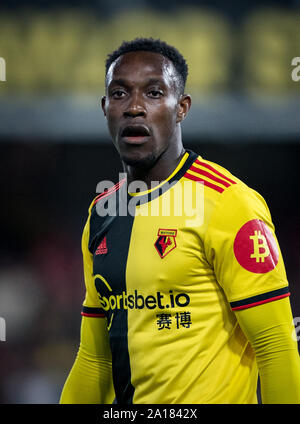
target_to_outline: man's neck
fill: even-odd
[[[154,180],[158,184],[168,178],[176,168],[181,160],[185,153],[185,150],[182,145],[174,151],[167,151],[162,154],[151,168],[140,167],[127,165],[123,163],[125,173],[127,174],[127,181],[129,185],[132,182],[137,180],[145,182],[145,183],[149,189],[154,187],[153,184]]]

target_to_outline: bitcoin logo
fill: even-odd
[[[255,273],[267,273],[276,267],[279,257],[279,250],[274,236],[266,224],[261,220],[257,219],[253,219],[244,224],[237,233],[234,242],[233,248],[236,259],[241,266],[248,271]]]
[[[255,230],[253,235],[249,237],[253,242],[253,248],[254,250],[250,257],[256,259],[256,262],[264,262],[265,258],[269,256],[270,252],[266,239],[264,235],[262,235],[260,230]],[[263,251],[260,250],[263,249]]]

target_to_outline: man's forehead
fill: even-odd
[[[167,84],[172,84],[176,76],[176,71],[172,62],[162,54],[145,51],[135,51],[133,52],[129,52],[116,59],[111,65],[107,74],[107,85],[109,85],[112,81],[117,79],[130,80],[134,76],[135,81],[137,78],[142,80],[153,79],[161,80]]]

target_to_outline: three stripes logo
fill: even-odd
[[[184,175],[184,177],[194,181],[199,181],[205,184],[203,185],[211,188],[220,193],[224,192],[224,189],[232,185],[237,183],[236,182],[223,174],[216,169],[211,165],[197,159]]]
[[[107,245],[106,236],[105,236],[99,245],[96,250],[95,255],[99,255],[106,254],[108,252]]]

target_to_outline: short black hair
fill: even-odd
[[[105,77],[106,77],[110,66],[117,58],[124,54],[134,51],[147,51],[151,52],[158,53],[169,59],[173,64],[177,72],[180,81],[179,88],[181,95],[184,91],[186,82],[188,74],[188,67],[185,59],[175,47],[169,45],[165,42],[159,39],[155,39],[151,38],[136,38],[131,41],[125,41],[121,44],[119,48],[108,55],[106,62],[106,68]]]

